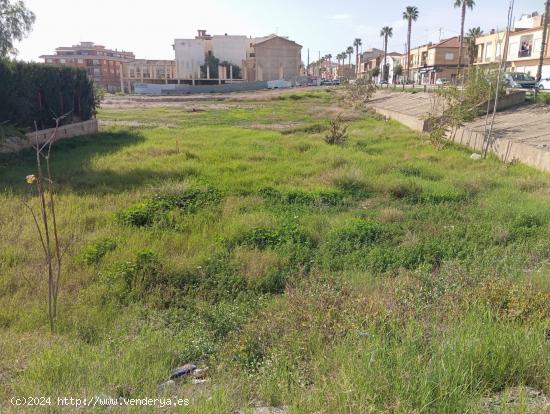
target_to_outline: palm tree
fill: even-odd
[[[326,57],[329,63],[329,68],[330,78],[332,78],[332,61],[331,61],[333,57],[332,54],[327,54]]]
[[[393,28],[386,26],[387,27],[383,27],[380,33],[380,36],[384,38],[384,68],[382,76],[383,76],[383,79],[387,81],[388,76],[387,65],[387,57],[388,39],[392,37],[393,35]]]
[[[470,29],[466,37],[467,42],[470,61],[470,65],[474,64],[475,60],[477,56],[478,49],[476,45],[476,39],[483,35],[483,30],[479,27],[475,27]]]
[[[349,65],[351,68],[351,57],[354,52],[354,50],[352,46],[350,46],[346,49],[346,53],[349,57]]]
[[[475,0],[455,0],[454,7],[457,8],[461,8],[461,28],[459,52],[457,72],[457,76],[461,75],[460,74],[462,62],[463,52],[464,34],[464,30],[466,15],[467,8],[470,8],[472,10],[475,5]]]
[[[353,45],[355,46],[356,50],[356,78],[358,74],[359,62],[359,48],[362,44],[362,39],[358,38],[357,37],[354,41]]]
[[[419,16],[419,9],[415,6],[408,6],[403,14],[403,19],[408,21],[408,26],[407,49],[407,55],[406,78],[408,82],[410,73],[410,57],[411,43],[412,23],[417,21]]]

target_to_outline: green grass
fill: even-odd
[[[514,386],[529,385],[550,394],[550,348],[544,332],[550,328],[550,176],[518,164],[505,165],[494,159],[473,163],[469,151],[453,146],[441,152],[406,127],[345,109],[334,93],[291,94],[269,101],[206,103],[202,112],[183,108],[105,109],[98,116],[111,124],[102,134],[57,143],[51,163],[57,187],[58,219],[66,249],[57,334],[49,334],[45,306],[46,288],[37,237],[21,200],[37,205],[23,177],[34,172],[32,152],[0,157],[0,412],[12,395],[57,395],[154,397],[173,367],[192,361],[211,368],[211,381],[202,388],[183,383],[175,393],[192,401],[187,412],[229,412],[259,400],[268,405],[287,405],[291,413],[408,412],[452,413],[481,412],[481,398]],[[349,139],[345,146],[329,146],[323,141],[327,119],[342,110],[349,121]]]

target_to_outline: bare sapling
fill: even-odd
[[[64,115],[55,119],[55,127],[51,133],[44,142],[40,142],[38,136],[38,128],[35,121],[35,140],[33,147],[35,152],[37,172],[26,177],[26,182],[35,188],[38,201],[38,213],[27,201],[22,202],[29,211],[33,219],[38,237],[43,250],[48,290],[47,302],[49,323],[51,332],[54,332],[57,315],[57,307],[62,269],[62,249],[56,213],[54,183],[51,172],[50,163],[52,146],[56,140],[60,123],[69,115]]]

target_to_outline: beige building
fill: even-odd
[[[529,15],[525,15],[515,22],[514,29],[510,34],[508,41],[508,49],[506,59],[506,70],[514,72],[521,72],[529,74],[534,77],[537,75],[538,67],[542,45],[543,31],[543,16],[535,13]],[[506,42],[506,32],[502,31],[501,32],[491,31],[491,33],[480,37],[476,40],[477,52],[477,58],[475,64],[478,66],[485,66],[497,64],[501,61],[502,56]],[[550,78],[550,46],[546,52],[543,63],[542,74],[542,78]],[[550,26],[548,32],[547,45],[550,41]]]
[[[300,76],[302,71],[302,67],[301,54],[302,46],[284,37],[276,36],[271,36],[251,45],[251,50],[248,54],[247,59],[243,62],[244,70],[244,79],[248,81],[292,80]]]
[[[453,37],[441,41],[435,44],[431,43],[412,49],[409,58],[411,63],[410,70],[409,79],[420,84],[435,84],[437,80],[444,78],[454,83],[457,77],[460,42],[459,37]],[[467,43],[464,41],[463,54],[461,69],[467,68],[469,62],[469,55]],[[400,60],[406,71],[407,61],[406,57]]]
[[[369,78],[371,69],[372,70],[373,65],[371,60],[379,58],[384,56],[384,51],[380,49],[371,48],[368,49],[360,55],[358,73],[358,78]],[[379,61],[376,65],[377,66],[379,65]]]

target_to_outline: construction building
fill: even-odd
[[[122,73],[121,71],[120,86],[121,90],[128,92],[132,92],[136,83],[162,84],[177,83],[176,65],[174,60],[157,60],[137,59],[130,62],[124,63]]]
[[[202,83],[210,81],[243,81],[290,80],[300,75],[301,63],[301,46],[284,37],[273,35],[255,38],[239,35],[209,35],[206,30],[199,30],[197,36],[193,39],[175,39],[174,44],[176,70],[177,78],[184,83],[195,82]]]

